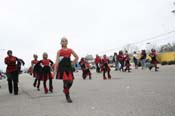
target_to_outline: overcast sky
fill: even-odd
[[[69,43],[69,47],[73,48],[81,57],[88,54],[95,54],[97,53],[101,55],[105,53],[105,51],[116,51],[123,46],[129,43],[133,43],[142,40],[175,30],[175,14],[171,13],[171,10],[175,8],[173,5],[173,0],[0,0],[0,35],[1,47],[0,45],[1,64],[2,66],[2,61],[7,49],[12,49],[14,54],[15,55],[22,58],[29,64],[32,58],[33,53],[39,54],[40,59],[43,52],[47,52],[52,60],[55,60],[56,52],[60,47],[60,38],[64,36],[68,37]],[[170,41],[174,41],[175,34],[170,33],[167,38],[166,42]]]

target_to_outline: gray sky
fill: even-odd
[[[175,15],[170,12],[175,6],[173,6],[173,0],[0,0],[0,33],[1,49],[12,49],[15,55],[22,58],[29,64],[32,58],[32,53],[38,53],[41,59],[41,54],[45,51],[47,52],[52,60],[55,60],[56,52],[60,47],[60,38],[64,36],[68,37],[69,43],[69,47],[73,48],[81,57],[87,54],[95,54],[97,53],[101,55],[105,53],[105,51],[112,52],[125,45],[131,43],[150,38],[157,35],[175,30]],[[170,41],[174,41],[175,34],[172,34],[165,40],[161,43],[165,43]],[[1,60],[7,52],[3,50],[0,50]]]

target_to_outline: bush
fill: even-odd
[[[175,65],[175,61],[167,61],[169,62],[165,61],[160,63],[162,64],[160,65]]]
[[[171,65],[175,64],[175,61],[170,61],[169,60],[168,65]]]
[[[169,63],[165,61],[160,63],[162,64],[160,65],[167,65]]]

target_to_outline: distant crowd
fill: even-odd
[[[31,60],[31,65],[28,71],[29,74],[34,77],[33,87],[36,87],[39,92],[40,90],[40,86],[41,80],[43,83],[44,93],[47,94],[48,92],[53,93],[53,80],[54,78],[63,80],[63,91],[65,95],[66,99],[68,103],[72,103],[72,101],[70,97],[70,91],[69,91],[73,83],[74,77],[73,72],[77,70],[76,69],[77,62],[80,66],[82,71],[82,78],[85,80],[88,76],[90,80],[91,78],[92,80],[91,66],[87,59],[85,58],[81,58],[79,62],[78,61],[79,57],[78,56],[74,50],[67,47],[68,42],[67,38],[63,37],[61,40],[61,48],[57,53],[56,61],[55,62],[50,59],[49,58],[47,53],[45,51],[43,54],[43,59],[39,60],[38,59],[38,55],[36,54],[33,55],[34,60]],[[114,53],[112,63],[115,64],[115,69],[116,71],[127,72],[131,72],[131,60],[133,60],[135,69],[137,69],[140,64],[142,69],[144,69],[145,68],[147,63],[148,63],[147,59],[147,55],[144,49],[139,56],[135,51],[131,57],[126,50],[124,53],[123,51],[119,51],[119,53]],[[18,79],[19,75],[21,72],[21,66],[25,64],[25,62],[21,59],[17,57],[12,54],[12,50],[8,50],[7,55],[8,56],[4,59],[4,63],[7,65],[6,72],[9,92],[10,94],[14,93],[14,95],[18,95]],[[109,58],[105,55],[104,54],[101,58],[98,54],[94,60],[96,72],[98,73],[102,73],[102,76],[104,80],[108,79],[112,79],[111,70],[111,64]],[[156,59],[157,53],[156,55],[156,50],[152,49],[149,55],[151,59],[151,61],[149,61],[149,66],[147,66],[150,70],[154,67],[156,72],[157,70],[158,72],[158,68],[157,64],[158,62]],[[3,73],[0,73],[0,80],[4,77]],[[74,55],[74,59],[72,60],[70,55]],[[49,82],[49,87],[47,87],[47,82]]]

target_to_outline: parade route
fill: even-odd
[[[87,79],[83,80],[81,77],[81,71],[75,73],[75,80],[71,89],[71,96],[73,101],[74,102],[70,104],[66,102],[65,97],[62,91],[62,81],[58,80],[54,80],[53,84],[54,88],[54,92],[52,93],[44,94],[43,86],[41,83],[41,90],[37,92],[37,89],[32,86],[34,79],[30,75],[26,74],[20,75],[19,90],[19,96],[9,95],[7,87],[7,81],[5,80],[0,81],[1,88],[0,89],[0,116],[175,116],[175,65],[169,66],[161,66],[159,72],[150,71],[147,69],[144,70],[140,69],[137,70],[133,69],[130,73],[115,71],[111,71],[112,79],[110,80],[102,80],[102,73],[98,74],[93,71],[92,80]]]

